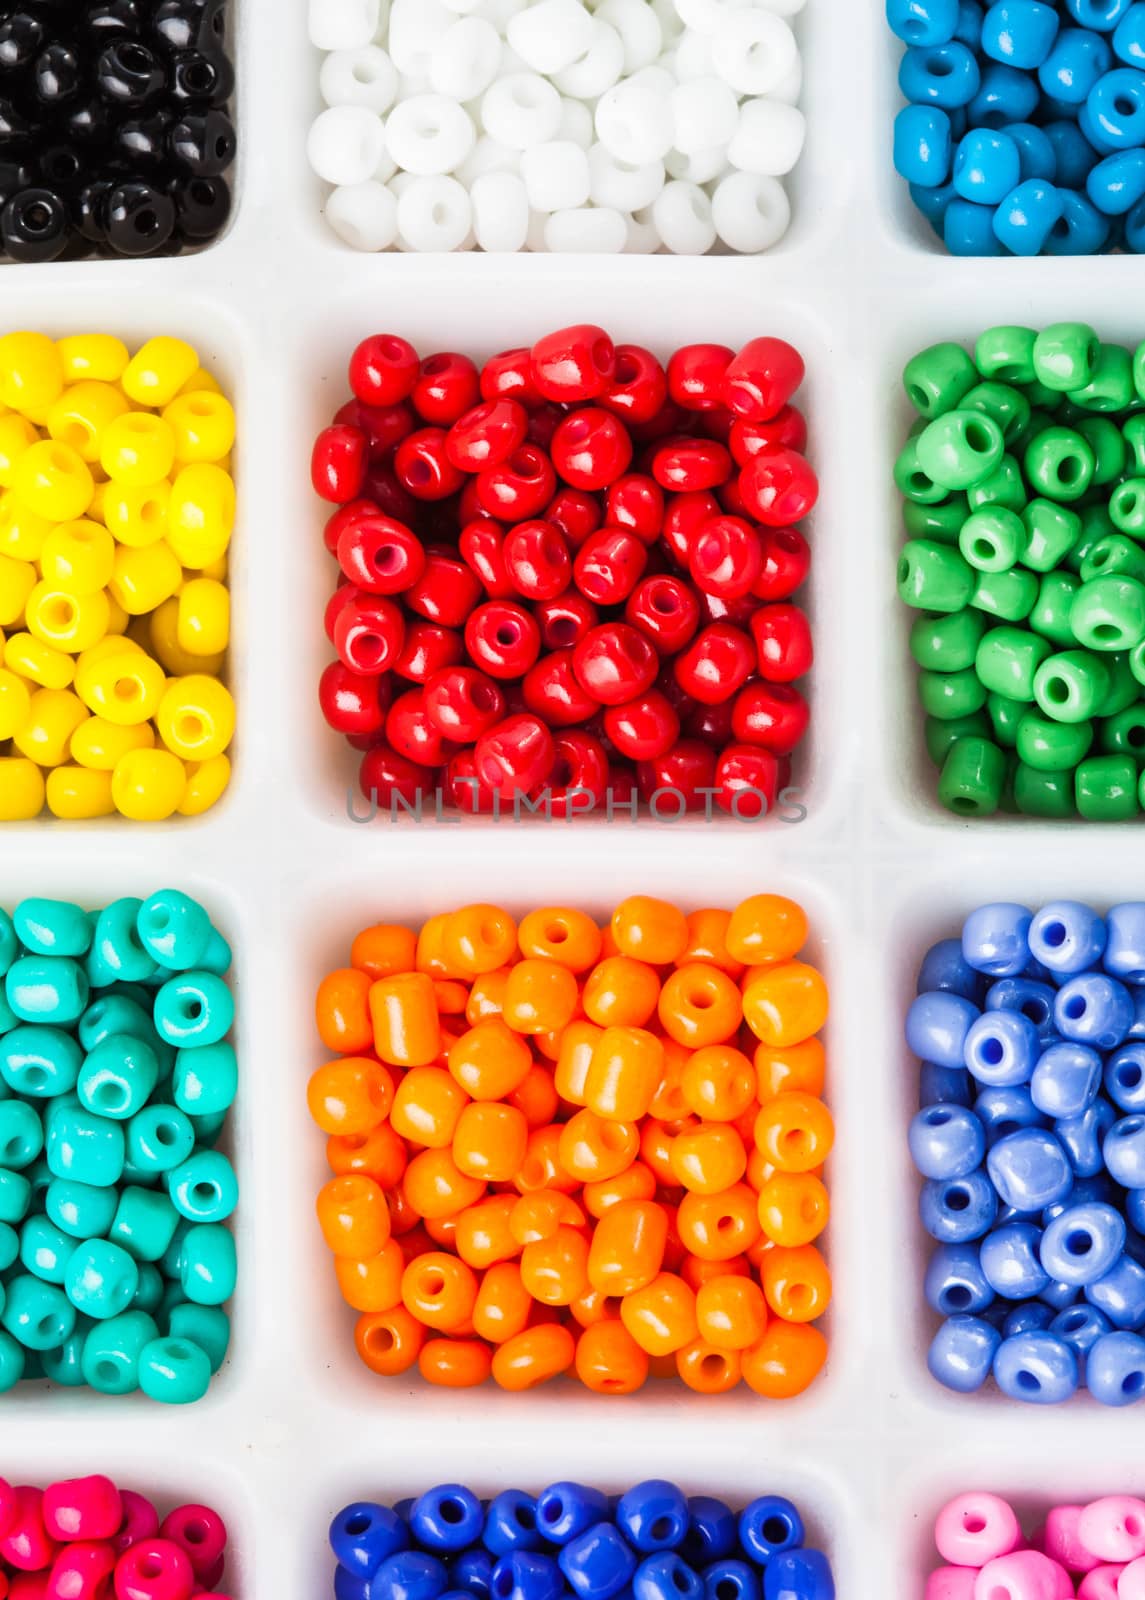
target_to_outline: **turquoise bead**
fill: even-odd
[[[220,1305],[230,1298],[235,1288],[237,1273],[236,1251],[233,1237],[225,1227],[217,1224],[191,1225],[183,1240],[180,1255],[180,1283],[188,1299],[200,1305]]]
[[[2,987],[0,985],[0,1035],[4,1034],[17,1025],[18,1020],[8,1003]],[[0,1098],[4,1097],[9,1091],[6,1084],[0,1079]]]
[[[45,1158],[41,1157],[33,1166],[27,1169],[25,1174],[28,1178],[31,1185],[31,1194],[29,1206],[29,1214],[43,1209],[46,1193],[52,1181],[53,1176]]]
[[[186,1294],[182,1287],[181,1274],[185,1240],[193,1225],[184,1219],[180,1219],[171,1242],[160,1263],[164,1276],[173,1281],[172,1287],[177,1290],[179,1299],[187,1299]]]
[[[74,1330],[76,1319],[76,1310],[60,1287],[44,1282],[28,1273],[11,1278],[8,1282],[6,1300],[0,1320],[4,1328],[27,1349],[41,1351],[53,1349],[63,1342]]]
[[[126,1144],[123,1126],[118,1122],[94,1114],[77,1105],[66,1107],[49,1119],[47,1159],[52,1176],[70,1178],[99,1187],[110,1187],[118,1182],[123,1170]]]
[[[77,1022],[88,1004],[89,984],[83,969],[72,958],[44,956],[22,956],[12,963],[5,976],[5,996],[15,1016],[24,1021],[49,1025],[64,1025]]]
[[[21,1345],[8,1333],[0,1331],[0,1395],[9,1391],[23,1378],[25,1367],[25,1353]]]
[[[146,1008],[126,993],[105,993],[90,1004],[80,1020],[77,1032],[80,1044],[85,1052],[90,1051],[111,1035],[124,1034],[146,1038],[153,1031],[149,996]]]
[[[14,1227],[5,1222],[0,1222],[0,1273],[4,1273],[19,1259],[19,1235]],[[4,1287],[0,1282],[0,1291]]]
[[[86,954],[92,940],[92,925],[87,913],[80,907],[69,902],[38,898],[26,898],[16,908],[12,918],[15,934],[29,953],[68,957],[80,957]]]
[[[215,1306],[204,1306],[185,1301],[171,1309],[167,1330],[173,1337],[190,1340],[202,1348],[207,1354],[212,1374],[218,1371],[227,1355],[231,1333],[230,1319],[226,1312]]]
[[[14,1093],[29,1098],[54,1100],[71,1092],[75,1085],[83,1057],[72,1035],[59,1028],[28,1024],[16,1027],[0,1038],[0,1074]]]
[[[91,1325],[86,1318],[77,1318],[77,1326],[68,1338],[57,1348],[43,1352],[41,1357],[44,1374],[52,1383],[64,1387],[74,1388],[83,1387],[86,1382],[82,1368],[82,1360],[89,1329]]]
[[[171,1317],[178,1308],[189,1304],[183,1292],[182,1287],[178,1279],[176,1266],[176,1276],[172,1278],[165,1278],[163,1295],[156,1316],[161,1326],[170,1326]],[[170,1251],[161,1267],[161,1271],[167,1273],[167,1260],[172,1259]],[[189,1226],[181,1222],[180,1228]]]
[[[190,1339],[169,1336],[149,1343],[142,1352],[139,1363],[139,1386],[150,1399],[170,1404],[191,1404],[204,1396],[210,1383],[211,1367],[207,1353]]]
[[[138,1287],[138,1268],[131,1256],[121,1247],[104,1240],[89,1240],[78,1244],[68,1263],[64,1286],[68,1298],[76,1309],[98,1321],[107,1320],[126,1311]]]
[[[117,982],[143,983],[155,975],[158,965],[141,943],[135,922],[143,901],[133,898],[124,898],[114,902],[100,912],[96,920],[91,947],[88,956],[88,973],[92,986],[101,988]]]
[[[22,1221],[28,1210],[31,1197],[31,1184],[23,1173],[6,1167],[0,1167],[0,1223],[17,1223]]]
[[[105,1236],[112,1225],[117,1202],[117,1191],[110,1187],[97,1187],[71,1179],[55,1178],[48,1187],[45,1197],[46,1213],[56,1226],[74,1239],[82,1240]]]
[[[164,1281],[158,1268],[152,1262],[138,1262],[139,1282],[130,1309],[142,1311],[154,1316],[163,1301]]]
[[[160,967],[174,971],[185,971],[199,966],[208,946],[212,929],[207,913],[197,902],[178,890],[161,890],[144,901],[137,915],[136,926],[142,946]]]
[[[176,1053],[172,1087],[175,1105],[190,1115],[200,1116],[225,1113],[233,1103],[238,1089],[238,1067],[234,1047],[224,1040],[215,1044],[191,1049],[181,1049]]]
[[[77,1093],[82,1104],[89,1110],[116,1120],[126,1120],[142,1109],[155,1088],[159,1075],[159,1064],[156,1054],[145,1037],[115,1034],[101,1041],[87,1055],[77,1081]]]
[[[155,996],[154,1021],[161,1038],[180,1048],[210,1045],[222,1040],[232,1025],[234,1017],[234,996],[220,977],[201,971],[186,972],[164,983]]]
[[[224,1111],[208,1114],[194,1116],[190,1118],[194,1132],[197,1146],[202,1149],[213,1149],[226,1124],[227,1115]]]
[[[57,1227],[43,1214],[27,1218],[20,1233],[20,1259],[27,1271],[46,1282],[59,1285],[64,1283],[68,1263],[76,1248],[76,1241]]]
[[[123,1189],[108,1237],[127,1252],[138,1262],[153,1262],[161,1260],[170,1246],[179,1222],[180,1213],[170,1197],[160,1192],[132,1185]]]
[[[34,1107],[21,1100],[11,1099],[0,1103],[0,1160],[5,1168],[14,1173],[22,1172],[36,1161],[44,1147],[44,1131],[41,1119]]]
[[[224,1221],[234,1212],[238,1199],[238,1186],[232,1166],[228,1159],[217,1152],[207,1150],[198,1152],[168,1175],[168,1188],[173,1205],[182,1216],[195,1223],[216,1223]]]
[[[85,1381],[94,1389],[107,1395],[124,1395],[135,1392],[139,1387],[139,1365],[142,1352],[158,1335],[157,1326],[150,1315],[140,1310],[126,1310],[93,1326],[87,1336],[82,1357],[82,1370]]]
[[[132,1168],[138,1173],[152,1175],[168,1172],[188,1158],[195,1144],[195,1134],[191,1122],[182,1111],[172,1106],[155,1104],[147,1106],[127,1123],[127,1154]]]
[[[13,961],[21,951],[11,918],[7,912],[0,908],[0,975],[5,974]]]
[[[230,944],[217,929],[212,928],[206,951],[198,964],[201,969],[217,976],[224,976],[230,969],[233,958]]]

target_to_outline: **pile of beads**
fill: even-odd
[[[742,1380],[759,1395],[784,1399],[805,1389],[824,1363],[827,1341],[812,1324],[830,1303],[830,1275],[814,1242],[828,1222],[828,1195],[820,1175],[835,1133],[822,1100],[827,989],[819,972],[796,958],[808,932],[803,909],[780,896],[757,895],[734,910],[684,913],[664,902],[636,895],[621,903],[603,930],[581,910],[542,907],[516,922],[495,905],[474,905],[430,918],[419,932],[384,923],[361,931],[351,947],[351,966],[327,975],[317,995],[317,1026],[325,1048],[343,1053],[313,1074],[307,1095],[335,1176],[319,1193],[318,1216],[344,1298],[359,1315],[354,1342],[365,1365],[385,1376],[417,1368],[430,1383],[466,1388],[490,1377],[509,1390],[525,1390],[570,1370],[596,1393],[629,1394],[651,1377],[676,1377],[701,1394],[723,1393]]]
[[[342,241],[360,250],[450,251],[459,249],[702,254],[720,246],[737,254],[765,251],[786,234],[791,210],[782,180],[800,159],[806,125],[798,108],[803,66],[790,20],[803,0],[394,0],[310,0],[310,41],[326,53],[319,77],[326,108],[310,128],[307,155],[316,174],[332,186],[325,217]]]
[[[989,1600],[993,1595],[1078,1597],[1082,1600],[1135,1600],[1145,1581],[1145,1501],[1128,1495],[1110,1495],[1086,1504],[1054,1505],[1034,1532],[1026,1535],[1011,1504],[991,1492],[971,1491],[952,1499],[935,1518],[934,1537],[938,1553],[948,1565],[931,1572],[926,1583],[925,1600]]]
[[[15,1600],[31,1600],[37,1596],[95,1598],[111,1594],[131,1600],[187,1600],[202,1594],[226,1600],[217,1589],[225,1568],[227,1530],[217,1512],[198,1503],[178,1506],[161,1519],[153,1502],[135,1491],[120,1489],[105,1475],[93,1475],[54,1483],[42,1490],[30,1485],[13,1486],[0,1477],[0,1590]]]
[[[706,1495],[687,1497],[674,1483],[655,1479],[636,1484],[617,1497],[571,1481],[553,1483],[535,1497],[516,1489],[503,1490],[487,1502],[460,1484],[444,1484],[390,1507],[367,1501],[345,1506],[332,1521],[329,1538],[337,1563],[333,1589],[336,1600],[435,1600],[447,1594],[455,1600],[607,1600],[632,1594],[636,1600],[699,1600],[722,1592],[746,1600],[834,1600],[834,1581],[826,1555],[804,1546],[805,1528],[795,1504],[780,1495],[760,1496],[738,1514],[722,1501]]]
[[[213,241],[227,221],[232,197],[224,175],[235,159],[235,130],[225,110],[235,81],[225,46],[226,0],[88,0],[81,6],[7,5],[0,17],[0,255],[33,264],[94,254],[131,257],[171,254]]]
[[[923,1227],[937,1243],[924,1278],[927,1303],[946,1319],[930,1344],[929,1371],[943,1384],[962,1393],[977,1390],[991,1376],[1008,1397],[1045,1405],[1068,1399],[1082,1384],[1103,1405],[1123,1406],[1145,1398],[1145,1049],[1145,902],[1115,905],[1104,919],[1078,902],[1058,900],[1033,913],[1018,904],[988,904],[970,913],[959,939],[944,939],[925,955],[906,1023],[906,1042],[921,1059],[920,1110],[910,1126],[910,1152],[924,1182],[919,1206]]]
[[[972,357],[956,343],[927,348],[907,364],[902,381],[920,418],[895,466],[908,538],[898,561],[898,590],[904,602],[924,612],[910,631],[931,760],[942,769],[937,791],[942,804],[966,818],[1005,809],[1046,817],[1124,820],[1138,816],[1144,794],[1139,771],[1145,747],[1145,352],[1100,342],[1092,327],[1062,322],[1039,333],[1020,327],[994,327],[979,337]]]
[[[237,1183],[230,1161],[215,1148],[237,1090],[236,1054],[227,1039],[235,1011],[225,978],[231,950],[198,903],[176,890],[163,890],[143,901],[125,897],[92,914],[68,902],[26,898],[9,917],[0,910],[0,1391],[37,1377],[119,1396],[140,1389],[152,1399],[179,1404],[200,1399],[226,1355],[231,1326],[223,1306],[235,1289],[235,1243],[225,1224],[237,1205]]]
[[[996,0],[986,7],[977,0],[886,0],[891,29],[907,43],[898,83],[909,105],[896,116],[893,164],[908,183],[912,200],[954,255],[1082,255],[1117,249],[1145,251],[1145,14],[1132,0]]]
[[[648,350],[614,343],[600,327],[578,324],[477,365],[459,353],[419,356],[406,340],[385,333],[363,340],[349,360],[353,398],[318,437],[311,462],[315,491],[338,506],[324,536],[342,571],[324,620],[338,658],[323,674],[319,693],[325,719],[364,753],[362,791],[389,806],[440,792],[461,809],[486,812],[519,796],[543,795],[551,815],[571,816],[611,797],[670,795],[680,811],[702,809],[705,795],[741,819],[767,812],[787,782],[788,758],[806,729],[809,708],[794,684],[812,665],[811,633],[804,612],[788,600],[809,570],[809,546],[793,524],[812,510],[819,488],[805,456],[805,418],[788,402],[804,376],[799,353],[777,338],[754,338],[738,353],[714,343],[681,347],[664,368]]]
[[[52,340],[38,332],[0,336],[0,821],[29,820],[45,809],[70,821],[119,813],[139,822],[200,814],[213,806],[227,788],[236,708],[222,680],[230,631],[227,555],[236,504],[229,459],[235,436],[234,410],[191,346],[176,337],[152,337],[132,356],[119,338],[99,333]]]

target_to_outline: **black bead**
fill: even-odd
[[[97,0],[94,4],[89,4],[83,24],[86,32],[98,39],[108,42],[120,36],[140,36],[146,30],[149,7],[144,0]]]
[[[152,30],[169,47],[176,50],[197,49],[205,52],[222,46],[226,27],[225,0],[160,0],[152,18]]]
[[[236,144],[234,128],[226,114],[213,108],[204,114],[187,114],[171,127],[169,142],[171,156],[176,165],[194,176],[212,177],[224,173],[234,159]]]
[[[43,20],[29,9],[12,10],[0,20],[0,71],[18,70],[25,67],[32,62],[43,47],[48,35]]]
[[[162,93],[165,83],[164,70],[155,53],[146,45],[135,39],[121,39],[102,50],[96,65],[96,80],[99,91],[105,99],[122,108],[140,108]]]
[[[42,184],[56,191],[73,188],[80,180],[84,171],[84,163],[78,151],[70,145],[61,143],[48,146],[41,150],[38,157],[39,176]]]
[[[202,110],[210,106],[225,106],[230,98],[234,85],[234,72],[228,59],[220,52],[209,53],[197,50],[179,50],[172,55],[168,75],[168,92],[172,102],[182,109]]]
[[[105,244],[107,237],[107,199],[116,185],[114,179],[104,178],[90,182],[80,189],[69,205],[69,213],[72,225],[78,235],[95,246]]]
[[[67,246],[69,235],[68,212],[59,196],[47,188],[28,188],[8,199],[0,213],[0,240],[11,258],[18,262],[39,263],[55,260]]]
[[[21,190],[34,186],[36,177],[35,171],[30,163],[22,161],[0,159],[0,206]]]
[[[66,139],[85,149],[104,144],[110,139],[113,129],[112,117],[107,105],[101,99],[92,99],[69,107],[66,115],[59,124],[61,133]]]
[[[223,177],[195,177],[174,183],[169,189],[176,206],[179,228],[187,238],[193,240],[213,238],[222,230],[230,214],[232,199],[229,186]]]
[[[74,49],[62,43],[51,43],[39,54],[34,65],[34,92],[39,103],[50,111],[64,106],[78,96],[83,85],[83,74],[78,56]]]
[[[112,144],[113,157],[129,172],[150,173],[166,161],[168,132],[170,125],[170,115],[160,110],[148,116],[133,118],[123,121],[116,130]]]
[[[108,243],[116,253],[127,256],[142,256],[156,253],[168,243],[174,230],[176,218],[175,204],[170,197],[146,182],[129,181],[119,185],[108,194],[106,215]]]

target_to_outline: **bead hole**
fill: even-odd
[[[1078,1020],[1083,1016],[1087,1008],[1084,996],[1077,995],[1071,997],[1065,1004],[1064,1011],[1067,1018],[1071,1020]]]

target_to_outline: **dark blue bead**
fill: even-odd
[[[1032,75],[1003,64],[989,62],[982,71],[978,90],[967,107],[971,127],[1000,128],[1009,123],[1027,121],[1038,107],[1040,98],[1036,81]]]
[[[998,979],[988,987],[985,999],[985,1011],[1017,1011],[1027,1018],[1036,1029],[1041,1043],[1054,1034],[1052,1015],[1056,990],[1048,984],[1020,977]]]
[[[993,977],[1019,976],[1030,959],[1027,934],[1033,916],[1027,908],[1013,903],[991,903],[978,908],[967,917],[962,930],[962,953],[970,966]]]
[[[1053,183],[1056,178],[1057,163],[1054,148],[1042,129],[1030,123],[1012,123],[1003,129],[1018,147],[1021,179],[1039,178]]]
[[[1129,1189],[1145,1188],[1145,1114],[1136,1113],[1117,1120],[1105,1136],[1102,1151],[1105,1167],[1114,1181]]]
[[[927,1182],[920,1191],[919,1208],[920,1218],[927,1233],[939,1243],[962,1243],[981,1238],[993,1224],[997,1211],[997,1196],[985,1172],[978,1171],[956,1180]]]
[[[1130,1029],[1129,1038],[1133,1040],[1145,1040],[1145,989],[1140,986],[1134,986],[1132,992],[1134,999],[1135,1012],[1133,1024]],[[1137,218],[1145,214],[1145,204],[1136,207],[1132,217]]]
[[[1099,253],[1110,238],[1110,224],[1085,196],[1068,189],[1061,189],[1060,193],[1063,204],[1062,216],[1049,235],[1045,253],[1056,256],[1085,255]]]
[[[1088,1302],[1104,1312],[1114,1327],[1135,1330],[1140,1328],[1145,1321],[1145,1269],[1126,1252],[1108,1273],[1084,1289],[1084,1296]]]
[[[483,1548],[474,1548],[463,1552],[452,1560],[450,1570],[451,1580],[469,1594],[478,1596],[480,1600],[486,1600],[491,1593],[493,1562],[491,1554]]]
[[[981,77],[977,59],[968,47],[956,42],[930,48],[908,48],[900,63],[898,79],[904,98],[911,103],[933,105],[947,110],[970,103],[978,91]]]
[[[402,1521],[408,1524],[408,1519],[414,1503],[414,1497],[407,1497],[394,1503],[392,1509],[395,1515]]]
[[[335,1570],[333,1589],[335,1600],[368,1600],[369,1592],[369,1579],[359,1572],[352,1571],[339,1563]]]
[[[1061,31],[1048,57],[1038,70],[1037,77],[1045,94],[1070,105],[1079,106],[1085,101],[1094,85],[1112,64],[1112,52],[1108,43],[1101,35],[1086,30],[1072,28]]]
[[[982,1317],[961,1315],[946,1319],[933,1337],[927,1357],[928,1370],[935,1379],[946,1387],[960,1393],[970,1393],[978,1390],[990,1375],[994,1354],[1001,1341],[1001,1333]]]
[[[1002,1325],[1003,1336],[1009,1338],[1024,1333],[1042,1330],[1050,1326],[1055,1317],[1054,1309],[1037,1300],[1017,1306],[1007,1314]]]
[[[609,1522],[601,1522],[573,1539],[562,1548],[558,1560],[568,1585],[581,1600],[610,1600],[629,1584],[637,1565],[636,1556],[615,1525]]]
[[[941,1315],[978,1314],[991,1304],[994,1298],[994,1291],[985,1277],[979,1258],[979,1249],[972,1243],[960,1245],[941,1245],[931,1255],[924,1278],[924,1294],[928,1305]]]
[[[1035,1023],[1019,1011],[994,1010],[985,1012],[973,1023],[967,1034],[964,1047],[965,1064],[975,1079],[988,1087],[1012,1087],[1028,1083],[1038,1059],[1041,1047]]]
[[[758,1564],[767,1566],[779,1553],[793,1550],[802,1546],[805,1535],[804,1525],[797,1509],[787,1498],[766,1494],[751,1501],[740,1514],[738,1521],[739,1541],[746,1555]]]
[[[886,16],[888,24],[894,34],[910,46],[935,46],[947,43],[953,38],[958,23],[959,11],[958,0],[886,0]]]
[[[546,1540],[554,1544],[563,1545],[578,1534],[607,1517],[608,1508],[606,1496],[599,1491],[574,1482],[562,1481],[549,1486],[536,1498],[536,1524]]]
[[[962,1177],[975,1170],[981,1163],[985,1150],[985,1134],[981,1123],[974,1112],[964,1107],[949,1105],[934,1105],[921,1110],[911,1122],[908,1137],[909,1148],[916,1168],[924,1178],[942,1180]]]
[[[710,1564],[703,1571],[705,1600],[761,1600],[761,1587],[756,1569],[743,1560],[723,1559]]]
[[[994,256],[1003,254],[1003,247],[993,231],[994,207],[979,205],[955,196],[946,209],[943,224],[943,239],[949,253],[959,257]]]
[[[623,1494],[616,1511],[616,1523],[625,1540],[639,1552],[646,1553],[676,1548],[683,1541],[688,1529],[689,1516],[686,1498],[677,1486],[665,1480],[651,1479],[635,1485]]]
[[[978,1004],[981,996],[981,976],[964,960],[960,938],[948,938],[935,943],[926,953],[919,968],[916,992],[920,994],[934,990],[949,991]]]
[[[1024,1211],[1040,1210],[1066,1197],[1072,1187],[1073,1172],[1062,1146],[1052,1133],[1037,1128],[1024,1128],[997,1141],[987,1155],[987,1170],[1002,1202]]]
[[[495,1600],[558,1600],[564,1589],[560,1568],[553,1558],[534,1550],[517,1549],[500,1557],[493,1568],[492,1591]]]
[[[464,1550],[480,1539],[484,1521],[484,1514],[479,1500],[470,1490],[454,1483],[437,1486],[416,1499],[410,1513],[409,1524],[411,1533],[416,1542],[430,1551],[451,1552]]]
[[[440,1559],[426,1552],[411,1550],[405,1550],[390,1556],[383,1561],[370,1581],[370,1600],[435,1600],[446,1591],[449,1581],[448,1570]]]
[[[999,1388],[1010,1398],[1037,1404],[1056,1404],[1068,1399],[1078,1388],[1079,1372],[1076,1352],[1060,1337],[1047,1331],[1038,1331],[1019,1335],[1002,1341],[994,1356],[993,1373]]]
[[[1120,903],[1109,910],[1106,920],[1108,935],[1103,962],[1106,972],[1128,984],[1145,984],[1145,902]]]
[[[1031,953],[1053,973],[1072,975],[1086,970],[1099,962],[1106,945],[1106,930],[1104,921],[1089,907],[1078,901],[1062,900],[1048,903],[1035,913],[1028,932],[1028,942]]]
[[[1119,981],[1097,972],[1090,972],[1070,978],[1059,990],[1055,1003],[1055,1026],[1063,1038],[1092,1045],[1099,1050],[1112,1050],[1124,1041],[1135,1016],[1134,1001],[1129,990]],[[1145,150],[1140,155],[1145,164]]]
[[[835,1588],[830,1566],[825,1555],[816,1549],[786,1550],[769,1562],[764,1572],[764,1600],[834,1600]]]
[[[1145,142],[1145,80],[1139,70],[1126,67],[1119,67],[1107,73],[1095,84],[1079,114],[1079,125],[1087,138],[1099,151],[1127,150]]]
[[[1041,1264],[1038,1253],[1042,1231],[1030,1223],[1014,1222],[995,1229],[980,1243],[979,1262],[982,1275],[992,1292],[1011,1300],[1017,1300],[1039,1295],[1049,1283],[1050,1277]],[[962,1307],[951,1306],[945,1309],[975,1310],[980,1308],[967,1305]]]
[[[923,1061],[920,1066],[919,1097],[920,1109],[933,1104],[950,1104],[968,1106],[972,1098],[971,1080],[964,1067],[954,1068],[943,1067],[933,1062]]]
[[[514,1549],[532,1549],[540,1546],[541,1538],[536,1521],[536,1504],[534,1498],[517,1489],[510,1489],[501,1492],[491,1501],[487,1509],[482,1541],[488,1549],[496,1555],[506,1554]]]
[[[893,137],[893,165],[900,176],[910,183],[932,187],[943,185],[950,173],[952,149],[950,117],[938,107],[922,106],[906,106],[895,117]]]
[[[1030,1083],[1031,1098],[1038,1109],[1055,1120],[1080,1116],[1095,1099],[1102,1080],[1102,1059],[1092,1048],[1074,1043],[1060,1042],[1043,1051],[1034,1070]]]
[[[1118,1211],[1106,1204],[1090,1202],[1067,1207],[1043,1232],[1040,1249],[1041,1264],[1052,1279],[1076,1286],[1083,1286],[1100,1278],[1113,1266],[1124,1248],[1126,1237],[1125,1221]]]
[[[1093,1345],[1101,1336],[1109,1331],[1109,1321],[1096,1308],[1086,1305],[1074,1305],[1057,1313],[1050,1324],[1051,1331],[1061,1338],[1074,1349],[1080,1362],[1086,1359]],[[1088,1365],[1086,1369],[1088,1380]]]
[[[983,1090],[974,1101],[973,1110],[983,1125],[988,1150],[1001,1139],[1023,1128],[1046,1127],[1048,1119],[1034,1107],[1028,1087],[1019,1086],[1010,1088],[991,1088]]]
[[[1072,1191],[1066,1200],[1044,1208],[1040,1218],[1042,1226],[1046,1227],[1071,1206],[1092,1202],[1112,1204],[1117,1201],[1119,1194],[1106,1172],[1102,1171],[1090,1177],[1076,1178]]]
[[[1112,32],[1130,8],[1132,0],[1064,0],[1065,10],[1081,27],[1098,32]]]
[[[960,0],[958,20],[954,38],[975,50],[979,48],[984,18],[984,10],[977,0]]]
[[[734,1554],[737,1549],[737,1522],[735,1514],[727,1504],[718,1498],[703,1495],[688,1497],[689,1527],[680,1551],[692,1565],[700,1569]]]
[[[354,1574],[370,1578],[385,1559],[407,1547],[409,1540],[406,1524],[394,1510],[373,1502],[357,1502],[344,1507],[333,1520],[329,1532],[330,1546],[338,1562]]]
[[[965,998],[948,992],[932,991],[916,997],[908,1010],[905,1027],[906,1040],[911,1051],[921,1059],[949,1068],[962,1068],[964,1064],[964,1047],[966,1035],[979,1014],[979,1008]]]
[[[993,59],[1020,69],[1030,70],[1040,66],[1047,57],[1058,33],[1060,19],[1052,7],[1035,0],[998,0],[988,10],[983,21],[981,47],[984,54]]]
[[[1110,1406],[1124,1406],[1138,1402],[1145,1394],[1145,1341],[1137,1334],[1126,1331],[1105,1332],[1089,1349],[1086,1370],[1087,1384],[1091,1393],[1099,1403]]]
[[[703,1600],[705,1592],[703,1578],[674,1551],[661,1551],[646,1557],[638,1566],[631,1583],[635,1600]]]

